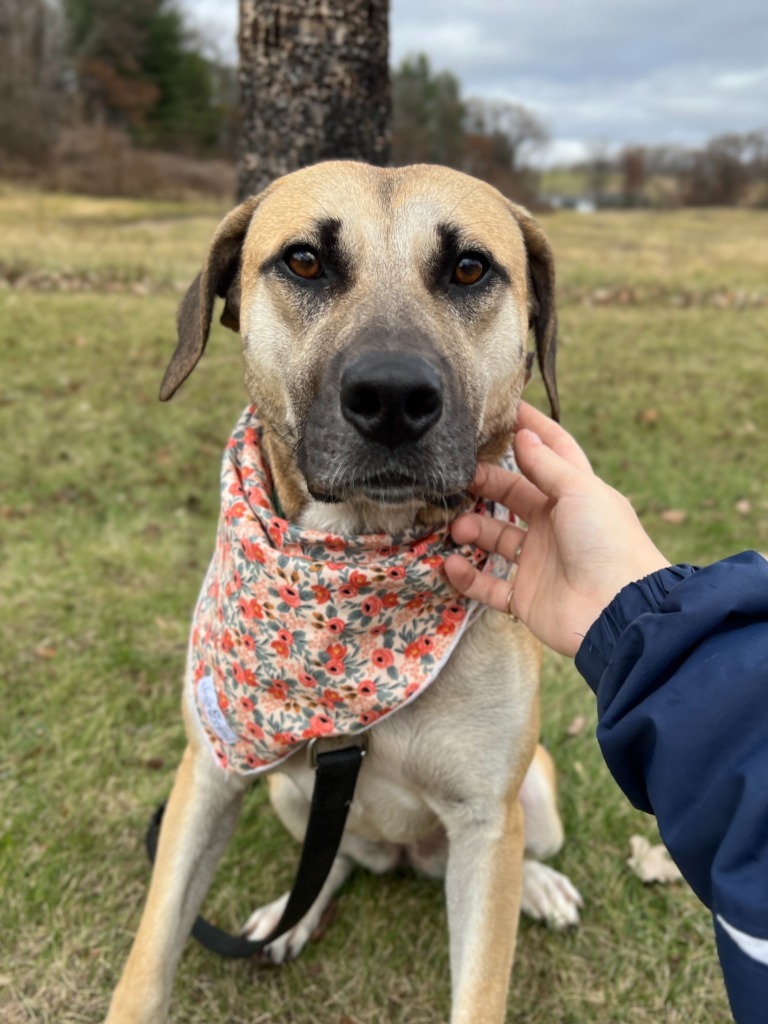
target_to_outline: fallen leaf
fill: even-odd
[[[645,883],[667,883],[682,880],[681,872],[672,860],[666,848],[661,844],[653,845],[644,837],[634,834],[630,839],[631,855],[627,862],[631,870]]]
[[[742,516],[749,516],[752,510],[752,503],[747,499],[741,499],[735,503],[735,509],[738,514]]]
[[[648,408],[640,411],[637,418],[641,424],[650,426],[658,424],[659,419],[659,411],[653,408]]]
[[[680,509],[669,509],[661,512],[661,519],[665,522],[672,525],[680,525],[686,521],[687,517],[687,511]]]
[[[41,645],[36,648],[34,653],[38,658],[45,659],[51,659],[55,657],[57,653],[57,649],[54,647]]]
[[[575,716],[566,729],[566,734],[571,737],[578,737],[583,731],[586,724],[586,715],[580,714]]]

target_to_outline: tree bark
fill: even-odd
[[[357,159],[384,166],[390,159],[390,90],[388,60],[388,0],[240,0],[240,26],[239,30],[241,129],[239,169],[239,195],[242,199],[263,189],[276,177],[324,159]]]

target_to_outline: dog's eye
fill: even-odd
[[[298,247],[288,250],[285,256],[285,263],[294,274],[303,279],[314,279],[320,277],[323,271],[323,266],[317,254],[311,249],[304,247]]]
[[[488,265],[485,259],[477,254],[466,253],[460,256],[453,270],[451,282],[463,286],[469,286],[478,283],[485,275],[488,269]]]

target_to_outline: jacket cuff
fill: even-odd
[[[739,947],[724,929],[719,919],[715,916],[714,921],[717,947],[733,1017],[737,1024],[764,1024],[768,1005],[768,965],[751,957]]]
[[[588,631],[575,657],[576,668],[595,692],[612,655],[615,644],[627,626],[643,614],[656,612],[661,604],[678,583],[697,572],[699,568],[686,564],[678,564],[658,571],[638,581],[626,585],[601,614]]]

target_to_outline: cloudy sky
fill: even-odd
[[[764,0],[579,0],[474,0],[470,3],[454,3],[449,0],[391,0],[390,57],[394,65],[409,53],[425,51],[435,69],[449,68],[461,79],[464,96],[504,97],[531,107],[546,125],[554,141],[547,159],[578,157],[595,145],[633,143],[699,143],[715,134],[768,128],[768,3]],[[215,43],[219,53],[236,61],[237,0],[179,0],[181,6]]]

